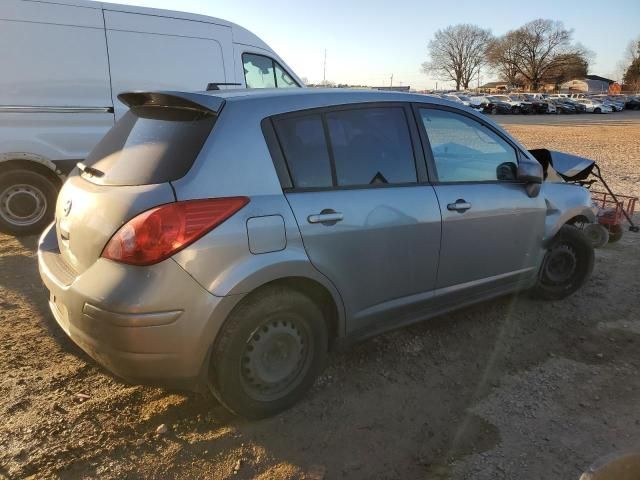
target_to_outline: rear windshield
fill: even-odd
[[[124,115],[97,145],[83,163],[91,168],[91,175],[83,174],[84,177],[95,183],[107,185],[139,185],[163,183],[181,178],[189,171],[214,125],[216,116],[210,112],[185,108],[171,108],[151,106],[133,108]]]

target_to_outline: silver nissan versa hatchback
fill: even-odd
[[[38,256],[42,279],[50,292],[50,309],[63,330],[95,360],[123,379],[192,388],[207,386],[231,411],[249,418],[269,416],[290,406],[302,396],[322,370],[328,349],[496,296],[527,289],[546,299],[560,299],[578,290],[593,270],[593,249],[575,224],[595,221],[587,189],[563,181],[496,124],[466,107],[433,97],[393,92],[300,89],[243,91],[128,93],[119,97],[131,108],[65,182],[58,199],[55,222],[41,235]]]

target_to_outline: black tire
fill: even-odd
[[[595,108],[594,111],[594,113],[598,114],[602,113],[601,109],[599,108]]]
[[[514,114],[520,114],[521,112],[521,111],[520,107],[514,106],[513,108],[512,106],[511,113]]]
[[[622,225],[609,225],[609,229],[608,227],[609,233],[609,243],[613,243],[617,242],[623,237],[624,229],[623,229]]]
[[[496,115],[498,113],[498,109],[496,107],[492,107],[494,108],[491,108],[490,112],[492,115]]]
[[[328,349],[328,338],[327,327],[321,308],[305,295],[297,291],[278,286],[264,288],[251,295],[235,308],[224,324],[213,347],[209,371],[210,385],[213,393],[224,406],[235,414],[250,419],[264,418],[285,410],[301,399],[324,368]]]
[[[594,248],[601,248],[605,246],[609,241],[609,231],[607,227],[598,223],[588,223],[583,228],[583,232]]]
[[[560,229],[548,247],[539,272],[537,282],[532,291],[534,297],[547,300],[560,300],[574,293],[584,284],[592,273],[594,262],[594,249],[589,241],[580,229],[570,225],[564,225]]]
[[[41,233],[48,224],[53,220],[55,212],[55,205],[58,193],[58,185],[45,176],[37,172],[25,169],[13,169],[0,174],[0,230],[17,236]]]

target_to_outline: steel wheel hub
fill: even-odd
[[[550,282],[557,284],[563,283],[569,280],[576,270],[577,260],[575,252],[568,245],[560,245],[549,252],[549,255],[545,264],[545,273]]]
[[[265,323],[255,330],[247,342],[242,358],[242,376],[246,387],[253,392],[264,394],[276,393],[287,388],[303,369],[307,353],[307,347],[304,336],[294,322],[285,320],[273,320]]]
[[[47,201],[45,195],[38,189],[31,185],[23,184],[10,186],[0,193],[0,216],[7,222],[14,225],[30,225],[36,223],[45,215],[47,207]]]

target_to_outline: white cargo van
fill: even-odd
[[[259,38],[245,29],[227,21],[200,15],[82,0],[1,0],[0,5],[0,169],[0,229],[16,234],[38,233],[51,221],[57,192],[63,178],[93,147],[127,108],[116,99],[120,92],[135,90],[204,90],[208,88],[262,88],[302,87],[302,82],[282,60]]]

